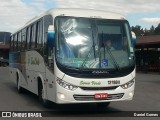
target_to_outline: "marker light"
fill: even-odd
[[[72,91],[77,89],[78,87],[66,82],[59,78],[56,79],[56,80],[59,85],[66,89],[71,90],[72,90]]]
[[[120,86],[124,89],[127,89],[133,85],[134,83],[134,79],[132,79],[132,80]]]

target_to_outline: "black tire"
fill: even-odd
[[[110,102],[105,102],[103,103],[97,103],[97,107],[99,108],[103,108],[103,109],[107,108],[110,104]]]
[[[19,84],[19,76],[17,72],[16,75],[17,79],[16,77],[17,81],[17,87],[18,93],[23,93],[24,91],[24,90]]]
[[[42,103],[44,107],[49,108],[51,108],[51,102],[43,98],[43,86],[41,81],[39,79],[38,84],[38,96],[40,103]]]

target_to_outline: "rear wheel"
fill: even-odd
[[[41,80],[39,80],[38,83],[38,96],[39,100],[46,108],[50,108],[51,107],[50,102],[51,101],[46,100],[44,97],[44,91],[43,86]]]
[[[103,108],[103,109],[108,107],[110,104],[110,102],[106,102],[104,103],[97,103],[97,107],[99,108]]]

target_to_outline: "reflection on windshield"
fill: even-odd
[[[129,65],[133,64],[133,48],[130,41],[131,40],[129,32],[129,27],[127,23],[120,21],[109,21],[96,19],[78,18],[65,17],[61,17],[57,19],[58,21],[58,35],[57,46],[56,51],[57,61],[63,65],[71,67],[92,69],[102,68],[103,69],[117,69],[129,66]]]

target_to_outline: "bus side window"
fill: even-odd
[[[11,51],[14,51],[14,38],[13,37],[15,36],[12,36],[11,39]]]
[[[26,28],[22,30],[22,49],[23,51],[26,50],[26,41],[27,43],[26,38],[27,40],[26,35]]]
[[[38,22],[36,22],[35,25],[35,48],[37,48],[38,34],[39,36],[38,31]]]
[[[21,51],[21,32],[19,32],[18,35],[18,51]]]
[[[36,24],[35,24],[33,25],[32,26],[32,37],[31,41],[32,39],[31,44],[31,48],[34,49],[35,47],[36,35]]]
[[[27,33],[26,36],[27,34],[26,39],[26,44],[27,42],[26,46],[26,49],[30,49],[30,45],[31,35],[31,27],[28,27],[27,29]]]
[[[29,43],[27,43],[28,47],[28,49],[31,49],[32,43],[32,36],[33,32],[32,34],[33,26],[32,24],[29,28],[28,35],[29,33],[28,37],[27,41],[28,40],[27,42]]]
[[[17,33],[14,37],[14,51],[17,51],[17,42],[18,44],[17,39]]]
[[[43,21],[41,19],[38,23],[38,32],[37,45],[38,49],[41,55],[42,54],[43,56]]]
[[[23,34],[22,37],[22,49],[25,50],[26,42],[25,38],[25,34]]]
[[[40,48],[40,42],[41,44],[40,39],[40,34],[41,36],[40,31],[40,21],[38,21],[37,24],[38,28],[37,29],[37,48]]]
[[[33,45],[34,43],[34,48],[37,48],[37,34],[38,24],[36,22],[34,25],[34,40]]]
[[[44,44],[43,41],[43,31],[44,33],[43,28],[43,18],[40,22],[40,46],[42,49]]]

